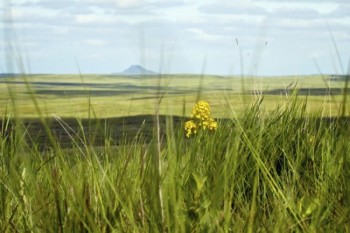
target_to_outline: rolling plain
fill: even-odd
[[[115,75],[92,75],[26,75],[0,78],[0,232],[350,232],[350,149],[349,144],[350,126],[347,82],[340,77],[326,76],[254,77],[232,77],[208,75],[119,76]],[[203,121],[197,119],[210,119],[215,127],[206,129]],[[185,124],[192,121],[190,134],[186,137]],[[204,108],[199,106],[198,100],[202,100]]]
[[[310,76],[264,77],[237,77],[206,75],[170,75],[154,76],[150,75],[138,76],[98,75],[25,75],[27,76],[6,77],[0,78],[0,115],[13,114],[20,117],[36,117],[39,113],[46,118],[56,114],[61,117],[98,118],[129,116],[144,114],[154,114],[159,107],[159,114],[186,116],[190,116],[192,105],[199,99],[204,99],[212,105],[213,116],[221,118],[230,116],[232,111],[239,113],[263,96],[263,106],[267,112],[283,106],[292,95],[301,100],[307,100],[307,112],[321,111],[323,116],[335,116],[339,113],[339,109],[343,96],[344,82],[340,79],[320,75]]]

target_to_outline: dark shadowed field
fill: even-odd
[[[139,142],[149,143],[156,136],[157,120],[154,115],[140,115],[136,116],[96,119],[82,119],[66,118],[62,119],[58,118],[47,118],[42,121],[38,119],[22,119],[16,123],[15,121],[6,121],[0,120],[1,137],[14,137],[15,132],[25,132],[25,140],[29,148],[36,148],[40,150],[46,150],[53,147],[53,143],[50,139],[51,135],[56,145],[62,148],[70,148],[86,146],[103,146],[107,143],[111,143],[117,145]],[[172,133],[174,128],[183,128],[183,124],[188,118],[173,116],[159,115],[159,121],[160,135],[162,140],[166,140],[167,133]],[[350,117],[333,117],[331,118],[318,118],[317,121],[332,125],[336,125],[340,128],[346,130],[350,130]],[[233,120],[229,119],[218,119],[219,123],[222,123]],[[301,118],[300,120],[309,120]]]
[[[62,119],[56,118],[48,118],[43,120],[35,119],[22,119],[18,122],[12,121],[6,121],[0,120],[0,131],[3,137],[14,137],[15,132],[25,132],[25,141],[29,147],[35,147],[41,150],[45,150],[53,146],[50,138],[51,136],[60,148],[69,148],[85,146],[104,146],[107,141],[115,145],[131,143],[140,140],[148,143],[152,140],[157,124],[157,120],[155,116],[151,115],[140,115],[136,116],[111,118],[88,120],[90,119],[82,119],[66,118]],[[174,127],[182,127],[185,118],[176,116],[167,116],[163,115],[159,117],[160,136],[165,140],[167,125]]]

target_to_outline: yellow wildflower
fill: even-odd
[[[190,137],[191,134],[196,134],[197,130],[197,126],[193,120],[190,120],[186,122],[185,125],[185,130],[187,131],[186,136],[189,137]]]
[[[214,119],[209,117],[209,118],[201,123],[200,124],[200,125],[204,130],[208,128],[210,130],[216,130],[217,128],[217,123]]]
[[[210,107],[208,102],[204,101],[198,101],[198,103],[193,107],[192,114],[192,118],[196,118],[196,119],[204,121],[208,119],[210,116]]]
[[[216,130],[217,128],[217,123],[210,115],[210,106],[208,102],[204,101],[198,101],[196,105],[193,107],[192,114],[192,120],[186,122],[185,125],[185,130],[187,131],[186,136],[189,138],[191,134],[195,134],[198,130],[202,128],[204,130],[208,129],[211,130]]]
[[[217,122],[212,118],[211,117],[208,125],[208,126],[210,130],[216,130],[217,128]]]

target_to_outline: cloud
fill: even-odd
[[[118,24],[123,22],[114,15],[110,15],[86,14],[82,14],[80,15],[76,15],[74,18],[74,23],[78,24],[79,25],[85,25],[96,26],[101,25],[104,27],[108,27],[109,25],[113,25]]]
[[[104,7],[107,6],[121,8],[132,8],[149,7],[166,8],[173,7],[177,7],[183,5],[185,5],[185,2],[181,0],[163,0],[159,1],[135,0],[81,0],[82,2],[96,6],[100,6]]]
[[[214,41],[222,39],[222,37],[218,35],[211,35],[204,31],[200,29],[196,28],[189,28],[184,31],[190,33],[194,35],[196,39],[208,41]]]
[[[44,24],[49,25],[62,25],[69,24],[73,18],[72,13],[69,13],[66,9],[65,11],[57,10],[55,7],[51,8],[46,8],[40,5],[39,2],[34,3],[27,2],[20,4],[16,4],[5,10],[7,19],[5,23],[10,23],[17,26],[20,26],[24,24],[32,24],[34,28],[35,26]],[[85,10],[81,9],[82,13]]]
[[[61,1],[53,0],[42,0],[34,2],[28,1],[27,1],[23,3],[18,3],[14,5],[25,7],[41,7],[51,9],[64,9],[76,6],[78,3],[77,1],[73,0],[59,0]]]
[[[338,8],[328,14],[327,16],[331,18],[350,18],[350,4],[348,3],[346,4],[342,4],[337,7]]]
[[[282,8],[278,8],[273,10],[270,15],[275,18],[293,19],[306,20],[312,20],[320,18],[320,14],[316,10],[309,8],[304,8],[288,7],[284,7]]]
[[[144,5],[144,1],[138,0],[83,0],[80,2],[86,3],[90,5],[96,6],[107,7],[128,8],[136,8],[140,7]]]
[[[254,55],[261,51],[265,51],[262,57],[264,73],[277,73],[307,71],[306,65],[310,56],[315,56],[319,59],[327,60],[325,48],[332,43],[327,23],[331,29],[340,51],[349,51],[348,43],[350,36],[349,4],[332,3],[325,1],[315,3],[310,1],[235,1],[223,0],[219,1],[205,0],[121,0],[51,0],[19,1],[13,0],[11,9],[12,13],[12,24],[17,36],[17,44],[31,61],[34,72],[75,72],[74,57],[78,60],[84,72],[113,72],[122,70],[131,64],[138,63],[143,56],[146,63],[151,64],[156,71],[163,59],[173,60],[173,72],[200,72],[203,64],[203,57],[207,57],[207,73],[225,73],[229,65],[233,65],[236,71],[240,71],[239,49],[248,68]],[[0,46],[5,38],[0,37]],[[237,37],[239,41],[239,45],[234,41]],[[0,13],[5,14],[4,10],[0,8]],[[264,47],[266,39],[269,45]],[[288,68],[292,63],[293,69]],[[5,21],[0,27],[4,27]]]
[[[185,6],[187,4],[184,1],[180,0],[163,0],[161,1],[156,1],[149,4],[153,5],[153,7],[162,8],[169,8]]]
[[[249,2],[217,2],[215,3],[207,4],[200,7],[199,6],[199,10],[203,13],[212,14],[228,14],[233,15],[237,14],[244,15],[263,15],[267,13],[267,12],[264,8],[260,7],[253,3]]]
[[[100,39],[87,39],[83,41],[83,43],[89,46],[103,46],[107,45],[108,42],[106,40]]]
[[[318,0],[317,3],[313,0],[281,0],[254,0],[257,2],[265,2],[282,3],[311,3],[315,4],[322,3],[330,3],[334,4],[339,3],[348,3],[348,0]]]

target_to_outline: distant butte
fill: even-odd
[[[159,74],[153,71],[149,70],[148,70],[139,65],[131,65],[128,69],[124,70],[121,74],[126,75],[156,75]]]

